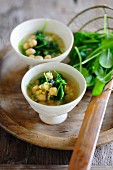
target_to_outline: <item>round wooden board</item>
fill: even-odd
[[[21,92],[20,84],[23,76],[29,68],[19,60],[14,51],[13,51],[10,46],[0,51],[0,93],[0,126],[10,133],[19,138],[30,143],[43,147],[58,149],[65,150],[72,150],[75,144],[79,131],[87,106],[90,101],[91,96],[91,92],[87,91],[81,102],[70,112],[68,117],[66,121],[58,125],[49,125],[45,124],[39,119],[38,115],[30,106],[24,98]],[[113,107],[112,103],[113,99],[113,93],[111,96],[107,108],[100,135],[98,141],[97,145],[101,145],[113,141]]]

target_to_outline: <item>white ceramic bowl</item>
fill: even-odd
[[[22,23],[15,28],[14,29],[11,34],[10,39],[11,44],[14,49],[17,53],[19,58],[25,61],[24,62],[28,64],[29,65],[33,66],[41,63],[48,62],[55,62],[55,61],[59,62],[63,60],[69,53],[72,47],[73,43],[74,40],[73,35],[71,31],[67,26],[60,22],[55,20],[43,18],[44,19],[34,19],[26,21]],[[48,23],[45,29],[45,32],[50,32],[55,33],[60,36],[63,40],[65,45],[65,52],[59,56],[51,59],[45,59],[43,60],[31,58],[27,57],[20,52],[18,46],[21,40],[28,35],[33,33],[37,31],[37,30],[41,30],[44,24],[48,19]]]
[[[21,85],[22,92],[24,96],[28,102],[35,111],[39,113],[39,116],[42,121],[48,124],[58,124],[64,121],[67,117],[67,113],[73,109],[78,103],[82,98],[86,90],[86,83],[84,78],[80,72],[71,66],[68,65],[63,63],[55,62],[52,62],[48,63],[44,63],[36,66],[30,69],[24,76],[22,80]],[[80,90],[79,95],[75,100],[69,103],[63,105],[55,106],[49,106],[41,104],[38,103],[30,99],[30,98],[27,93],[27,89],[26,91],[27,85],[28,85],[30,80],[37,75],[44,72],[51,70],[55,70],[63,72],[67,74],[72,77],[72,79],[76,80],[78,82]]]

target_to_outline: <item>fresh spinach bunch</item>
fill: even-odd
[[[112,79],[113,71],[113,33],[108,33],[107,26],[107,17],[105,13],[104,20],[104,33],[102,34],[95,32],[78,32],[74,33],[74,45],[69,56],[70,60],[70,64],[74,67],[78,69],[83,75],[86,81],[87,85],[87,87],[93,87],[92,94],[93,96],[97,96],[101,94],[106,83],[110,81]]]

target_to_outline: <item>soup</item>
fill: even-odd
[[[60,55],[65,52],[65,47],[64,43],[62,39],[59,35],[53,33],[47,32],[38,31],[37,33],[30,35],[22,39],[19,45],[19,49],[22,54],[27,56],[28,57],[38,59],[42,59],[40,60],[46,59],[50,59]]]
[[[51,71],[45,72],[33,78],[29,83],[27,87],[27,91],[28,95],[32,100],[41,104],[47,105],[50,106],[55,106],[65,104],[70,102],[74,100],[78,97],[79,93],[79,86],[77,82],[78,81],[73,80],[70,76],[62,72],[60,72],[53,70],[55,71]]]

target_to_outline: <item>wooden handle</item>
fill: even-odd
[[[92,97],[85,114],[85,116],[77,139],[73,153],[70,161],[69,170],[89,170],[91,166],[91,164],[95,149],[97,141],[102,123],[107,105],[111,92],[111,90],[108,90],[113,88],[113,80],[111,80],[106,86],[103,92],[100,96],[94,97]]]

